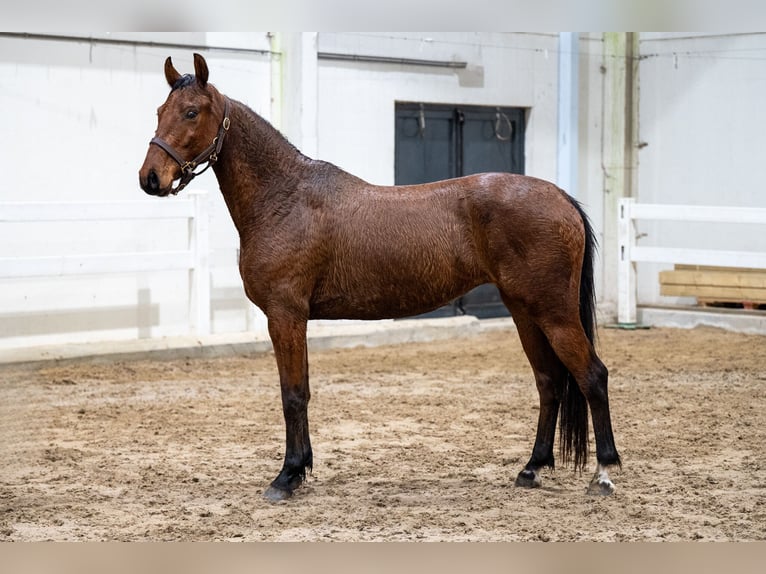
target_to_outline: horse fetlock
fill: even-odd
[[[273,502],[277,502],[291,498],[295,490],[301,486],[305,479],[306,473],[305,468],[290,469],[283,467],[279,474],[270,485],[263,494],[264,498]]]

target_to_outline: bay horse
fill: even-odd
[[[309,381],[306,329],[309,319],[364,319],[399,318],[434,310],[482,283],[495,283],[516,324],[521,343],[533,370],[540,401],[538,428],[531,457],[514,481],[518,487],[540,487],[542,467],[554,467],[554,436],[559,418],[561,458],[583,471],[588,457],[588,408],[592,417],[597,459],[596,470],[586,492],[606,496],[615,490],[606,468],[621,463],[613,438],[607,392],[607,369],[594,351],[595,309],[593,266],[596,245],[593,230],[580,204],[552,183],[522,175],[487,173],[420,185],[374,186],[331,164],[305,157],[265,120],[243,104],[220,93],[210,82],[205,58],[194,53],[194,75],[181,75],[167,57],[163,73],[172,91],[158,110],[158,126],[139,174],[140,186],[147,194],[164,197],[179,192],[202,170],[212,167],[240,239],[240,271],[246,296],[265,313],[278,369],[286,434],[284,465],[263,495],[272,502],[289,498],[314,465],[308,425]]]

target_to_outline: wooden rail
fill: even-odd
[[[766,269],[766,253],[745,251],[734,251],[637,246],[636,241],[637,235],[635,225],[635,221],[640,219],[726,223],[766,224],[766,209],[760,208],[670,205],[658,204],[637,204],[633,198],[620,199],[618,218],[618,324],[635,324],[637,313],[635,262],[647,262],[754,269]]]
[[[171,219],[187,219],[189,223],[188,249],[172,251],[134,252],[122,252],[103,254],[82,253],[56,256],[0,257],[0,279],[93,274],[158,272],[168,270],[191,270],[190,317],[194,333],[209,334],[210,328],[209,214],[207,206],[207,192],[189,192],[188,198],[160,201],[76,202],[17,202],[0,204],[0,223],[23,222],[40,222]]]

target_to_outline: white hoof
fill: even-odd
[[[600,465],[598,465],[597,469],[587,489],[586,494],[594,496],[607,496],[613,494],[615,490],[615,486],[611,481],[608,476],[606,469]]]

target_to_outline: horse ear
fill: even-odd
[[[168,57],[165,62],[164,69],[165,76],[168,83],[171,89],[175,84],[181,77],[180,73],[175,69],[172,63],[171,57]]]
[[[194,61],[195,73],[197,81],[204,88],[208,81],[209,71],[205,59],[199,53],[194,53]]]

